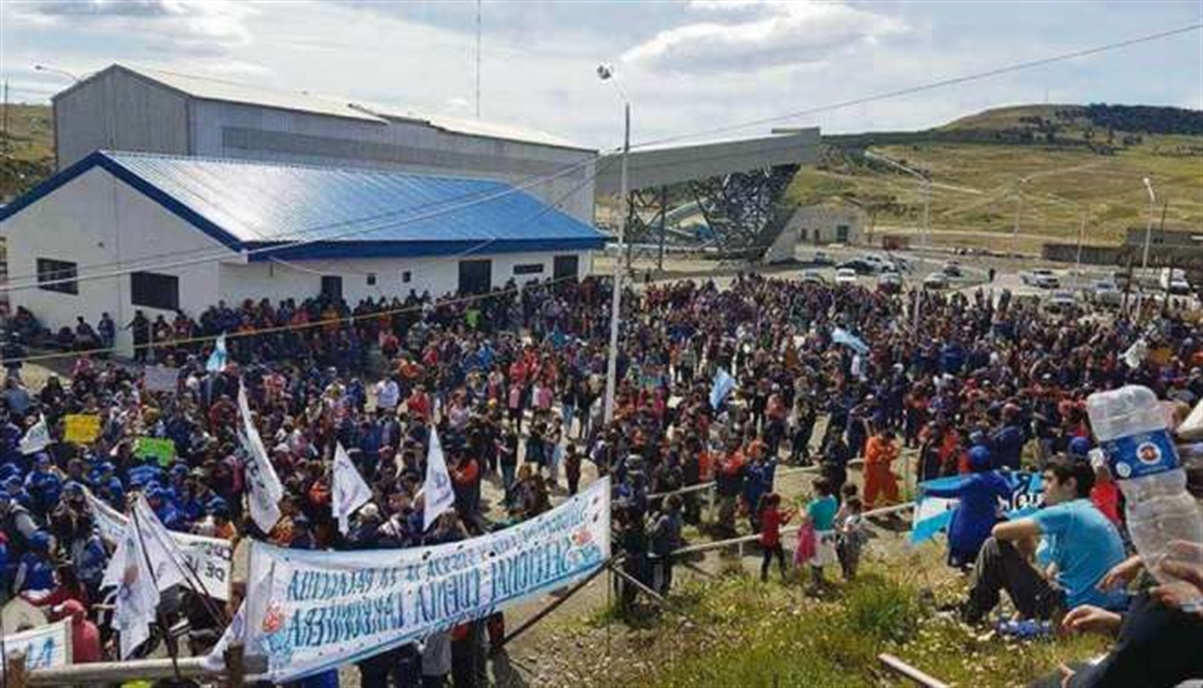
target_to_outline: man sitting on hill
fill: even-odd
[[[1094,473],[1088,463],[1057,456],[1046,467],[1043,474],[1045,507],[1031,516],[997,524],[981,548],[975,565],[974,580],[963,613],[967,622],[977,623],[992,611],[999,601],[999,591],[1006,590],[1019,613],[1026,618],[1048,619],[1058,611],[1089,603],[1105,609],[1118,609],[1126,603],[1123,591],[1101,591],[1096,586],[1110,568],[1124,560],[1124,548],[1116,527],[1090,502],[1089,495],[1094,482]],[[1041,539],[1039,552],[1033,545],[1037,538]],[[1041,568],[1037,568],[1031,561],[1033,553]]]

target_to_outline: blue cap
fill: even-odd
[[[1069,454],[1075,457],[1087,457],[1091,448],[1091,443],[1089,439],[1085,437],[1074,437],[1069,444]]]
[[[98,466],[97,470],[102,473],[107,472],[115,472],[115,466],[110,462],[103,462]]]
[[[11,463],[7,463],[0,466],[0,480],[5,480],[10,477],[15,476],[19,476],[21,472],[20,468],[16,465]]]
[[[22,488],[22,481],[20,477],[15,475],[9,477],[4,480],[3,484],[6,489],[10,489],[14,487]]]
[[[205,506],[206,511],[210,513],[227,512],[228,514],[228,505],[225,499],[220,497],[214,497],[209,500]]]
[[[986,446],[978,445],[971,448],[968,453],[970,468],[977,473],[991,469],[991,451]]]
[[[73,481],[67,481],[63,486],[63,490],[65,493],[80,494],[82,495],[84,491],[83,485],[76,481],[72,480]]]
[[[44,552],[49,549],[50,541],[50,535],[42,530],[38,530],[31,535],[28,542],[29,542],[30,549],[37,551]]]
[[[186,476],[188,473],[188,467],[185,465],[180,463],[176,463],[171,467],[170,471],[172,475],[179,475]]]
[[[40,464],[44,463],[48,464],[51,463],[51,458],[46,452],[40,452],[35,455],[35,459],[36,463]]]

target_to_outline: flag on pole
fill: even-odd
[[[438,438],[437,431],[432,427],[423,488],[424,500],[423,531],[428,530],[433,522],[444,512],[451,508],[454,504],[454,492],[441,445]]]
[[[1144,338],[1139,338],[1128,349],[1123,352],[1122,358],[1129,368],[1134,370],[1139,368],[1148,355],[1148,346]]]
[[[42,451],[51,441],[47,424],[45,420],[44,416],[39,416],[39,421],[29,428],[20,441],[19,448],[22,454],[27,455]]]
[[[224,332],[216,338],[214,349],[207,360],[206,369],[209,372],[222,372],[226,368],[228,355],[226,345],[226,336]]]
[[[150,626],[155,620],[157,607],[160,601],[159,587],[155,582],[155,575],[151,568],[151,561],[142,545],[144,538],[140,532],[140,516],[128,520],[116,550],[110,560],[103,577],[102,587],[117,587],[115,606],[111,624],[118,631],[120,656],[124,661],[150,636]]]
[[[853,349],[856,353],[865,354],[869,352],[869,347],[863,340],[842,328],[833,328],[831,339],[834,343],[844,345]]]
[[[243,426],[239,434],[239,438],[248,456],[244,468],[246,481],[250,485],[249,500],[251,517],[263,533],[269,533],[281,517],[279,502],[284,496],[283,487],[269,459],[264,445],[251,419],[249,404],[246,397],[245,386],[240,384],[238,396],[238,406],[243,419]]]
[[[363,505],[371,500],[372,494],[371,489],[361,476],[340,441],[336,446],[333,468],[332,491],[332,499],[331,503],[333,514],[338,522],[340,532],[345,536],[349,533],[350,516]]]
[[[732,392],[736,385],[734,378],[724,369],[720,368],[715,376],[710,394],[710,402],[712,409],[717,410],[723,403],[728,395]]]

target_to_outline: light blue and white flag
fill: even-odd
[[[226,369],[228,355],[226,345],[226,335],[224,332],[216,338],[214,349],[207,360],[206,369],[209,372],[222,372]]]
[[[337,442],[333,467],[332,492],[331,503],[333,514],[338,522],[340,532],[345,536],[349,533],[351,515],[372,499],[372,490],[361,476],[341,442]]]
[[[844,329],[838,327],[833,329],[831,338],[834,343],[843,345],[853,349],[856,353],[864,354],[869,352],[869,347],[863,340]]]
[[[724,369],[720,368],[716,374],[713,383],[709,399],[712,409],[717,410],[734,389],[736,385],[735,379]]]
[[[441,514],[454,506],[454,491],[442,448],[436,431],[432,426],[423,487],[424,502],[423,521],[423,531],[428,530]]]
[[[926,490],[933,488],[944,490],[957,488],[970,479],[969,474],[940,478],[920,483],[914,511],[910,539],[912,544],[924,541],[947,529],[959,500],[955,498],[946,498],[927,495]],[[1031,472],[1014,472],[1005,475],[1012,488],[1010,499],[999,501],[999,511],[1011,519],[1024,517],[1034,512],[1043,502],[1043,488],[1040,474]]]

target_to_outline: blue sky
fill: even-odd
[[[596,64],[612,62],[633,105],[635,141],[698,132],[1180,27],[1203,22],[1203,1],[1077,2],[842,2],[750,0],[694,0],[690,2],[483,1],[481,118],[548,131],[587,145],[612,146],[620,137],[620,101],[617,92],[594,76]],[[0,5],[0,71],[9,82],[13,101],[42,102],[69,83],[65,77],[32,70],[38,62],[83,75],[117,62],[209,76],[283,90],[301,90],[393,105],[419,112],[472,116],[476,2],[387,2],[367,0],[334,2],[257,2],[162,0],[27,2],[8,0]],[[1032,102],[1161,104],[1203,109],[1203,30],[1185,35],[993,79],[796,119],[782,125],[818,125],[830,133],[929,127],[989,107]],[[731,133],[764,133],[765,125]]]

